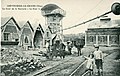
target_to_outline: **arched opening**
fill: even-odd
[[[25,38],[25,43],[28,43],[29,42],[27,36]]]

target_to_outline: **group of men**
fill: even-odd
[[[46,44],[46,50],[49,56],[52,58],[56,57],[57,59],[57,56],[60,56],[61,60],[63,58],[64,60],[65,56],[65,48],[66,48],[65,44],[58,40],[56,41],[55,42],[55,43],[51,45],[50,46],[48,41]]]
[[[80,45],[82,44],[80,42],[79,44],[74,41],[75,42],[69,41],[68,40],[66,46],[62,41],[56,40],[55,43],[54,42],[51,46],[50,43],[51,42],[47,41],[46,46],[46,50],[48,54],[51,54],[49,55],[53,57],[51,58],[59,56],[61,56],[59,57],[64,59],[66,54],[69,55],[70,55],[73,53],[71,52],[73,47],[74,45],[76,47],[78,52],[78,56],[82,55],[81,54],[81,47],[82,49],[84,45]]]
[[[53,57],[61,56],[59,57],[64,59],[66,54],[65,50],[67,50],[64,48],[68,48],[67,49],[69,53],[70,56],[72,54],[71,51],[74,45],[77,49],[78,51],[78,56],[81,55],[81,51],[80,53],[82,47],[83,49],[83,46],[82,45],[78,45],[74,44],[71,42],[67,42],[67,45],[66,45],[63,43],[59,41],[56,41],[55,44],[52,45],[51,48],[49,46],[46,50],[48,51],[49,48],[49,52],[52,52],[50,53],[53,59]],[[103,54],[101,50],[99,50],[99,45],[96,45],[95,43],[94,48],[95,46],[95,51],[88,57],[84,57],[88,59],[87,65],[86,66],[88,70],[92,70],[95,68],[92,66],[96,65],[94,66],[96,67],[98,72],[102,71],[103,67],[102,68],[103,64],[102,66],[103,62]]]

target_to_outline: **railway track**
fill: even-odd
[[[58,66],[59,66],[64,63],[70,60],[67,60],[57,65],[53,66],[53,67],[43,71],[33,75],[36,76],[43,76],[43,74],[46,75],[51,73],[54,71],[51,70],[53,70]],[[52,71],[52,72],[51,72],[48,71]],[[49,73],[48,73],[46,72],[50,72]]]
[[[64,60],[60,63],[59,64],[45,70],[40,72],[40,71],[36,73],[35,73],[32,75],[30,76],[89,76],[85,74],[88,72],[85,72],[86,68],[85,69],[86,63],[87,61],[83,59],[85,58],[76,57],[72,57],[66,60]]]
[[[75,58],[72,58],[68,60],[61,63],[62,64],[56,65],[56,66],[44,71],[34,75],[35,76],[69,76],[69,74],[71,74],[75,68],[77,68],[84,60],[85,59],[80,60],[80,56],[79,58],[78,56],[76,60],[76,56]]]
[[[85,70],[86,62],[88,61],[85,61],[77,67],[69,76],[90,76],[88,75],[89,71],[85,71],[86,69]],[[111,53],[105,56],[103,57],[105,58],[111,54],[113,53]],[[95,75],[94,75],[92,76],[97,76]],[[103,75],[102,74],[102,76],[103,76]]]
[[[86,62],[86,60],[80,64],[69,76],[82,76],[84,74],[86,69],[84,68],[86,65],[87,60]]]

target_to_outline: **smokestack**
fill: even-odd
[[[111,18],[110,18],[107,16],[103,16],[100,20],[101,27],[105,27],[103,28],[107,27],[111,27]]]

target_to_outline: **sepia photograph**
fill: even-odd
[[[0,76],[120,76],[120,0],[1,0],[1,17],[0,36],[1,34],[0,43],[1,48],[0,51]]]

